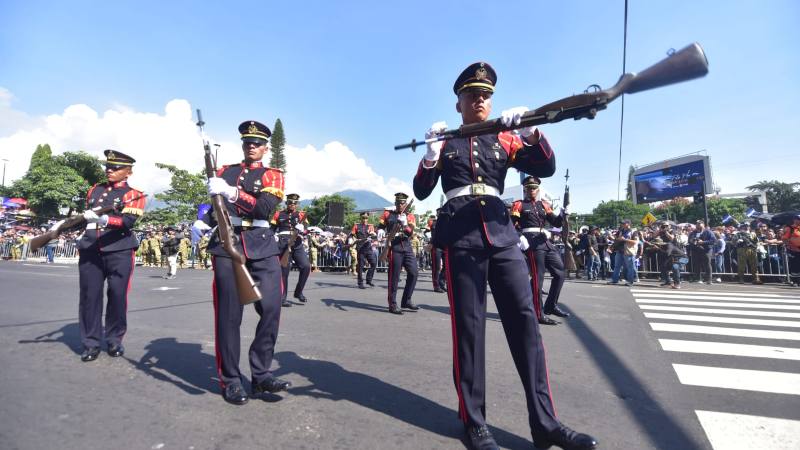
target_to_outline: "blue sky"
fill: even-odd
[[[336,163],[361,167],[350,174],[363,174],[381,195],[410,184],[421,154],[394,151],[392,146],[423,136],[430,123],[444,119],[451,127],[460,124],[450,86],[463,67],[479,59],[492,63],[499,75],[493,116],[506,108],[523,105],[532,108],[583,90],[590,84],[612,86],[622,71],[623,1],[393,2],[255,2],[85,2],[9,1],[0,3],[0,157],[11,160],[8,181],[28,167],[23,146],[39,135],[56,141],[56,151],[73,150],[75,145],[97,154],[108,145],[149,147],[130,150],[145,153],[159,146],[145,141],[124,141],[123,134],[150,134],[147,124],[169,120],[170,101],[182,99],[180,136],[186,134],[188,107],[202,107],[210,136],[228,144],[221,161],[238,160],[236,125],[250,117],[271,125],[280,116],[295,157],[290,158],[290,173],[309,172],[286,189],[310,195],[341,188],[347,168],[333,168]],[[669,48],[678,49],[696,40],[704,46],[711,71],[704,79],[626,97],[622,163],[624,180],[629,165],[641,165],[702,150],[710,156],[715,183],[725,192],[736,192],[764,178],[798,182],[800,128],[800,1],[659,2],[631,0],[629,4],[627,69],[635,72],[663,58]],[[573,210],[586,213],[601,200],[616,199],[620,105],[617,101],[593,121],[568,122],[542,127],[557,153],[558,173],[544,185],[556,194],[563,189],[563,170],[570,168]],[[195,170],[203,161],[191,138],[157,150],[158,155]],[[118,123],[133,113],[143,125],[130,132]],[[161,123],[151,135],[160,142],[170,140],[170,130]],[[109,145],[96,137],[98,128],[82,128],[78,121],[96,120]],[[311,163],[325,151],[326,165]]]

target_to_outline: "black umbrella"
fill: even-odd
[[[800,211],[789,211],[787,212],[783,212],[776,214],[771,217],[771,222],[777,225],[791,225],[796,217],[800,219]]]

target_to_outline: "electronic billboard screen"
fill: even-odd
[[[668,200],[678,197],[688,197],[703,190],[703,184],[706,180],[705,159],[696,160],[639,173],[634,173],[633,177],[636,203],[648,203]]]

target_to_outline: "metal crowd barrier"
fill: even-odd
[[[757,268],[760,277],[764,278],[779,279],[783,278],[787,283],[791,281],[789,271],[788,255],[783,245],[773,245],[764,246],[766,253],[756,256]],[[723,277],[736,279],[738,275],[738,261],[736,248],[728,245],[722,255],[722,260],[718,262],[715,257],[712,257],[712,277]],[[659,259],[659,254],[645,252],[640,261],[639,274],[660,274]],[[683,267],[682,274],[690,275],[694,273],[695,257],[693,253],[687,249],[688,264]],[[744,274],[749,278],[752,274],[746,269]]]

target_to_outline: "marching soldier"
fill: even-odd
[[[423,200],[432,193],[440,178],[447,201],[440,209],[433,244],[443,249],[453,330],[454,352],[454,380],[459,400],[459,414],[471,447],[478,449],[498,449],[486,424],[485,415],[485,324],[487,279],[492,291],[515,363],[525,387],[532,436],[536,447],[545,448],[555,445],[570,449],[594,449],[597,443],[591,436],[577,433],[560,423],[556,416],[549,388],[545,357],[523,255],[516,246],[520,240],[501,197],[508,167],[538,176],[550,176],[556,171],[552,148],[536,127],[525,127],[517,133],[505,132],[431,142],[413,180],[415,196]],[[480,61],[467,67],[456,80],[453,89],[458,99],[456,106],[464,125],[487,121],[491,112],[491,99],[497,79],[495,72],[489,64]],[[514,108],[501,114],[504,125],[518,124],[526,108]],[[425,136],[430,139],[448,128],[445,122],[436,122]]]
[[[404,308],[416,312],[420,308],[414,304],[411,299],[416,283],[418,272],[417,261],[410,240],[416,225],[415,215],[404,212],[408,197],[406,193],[398,192],[395,196],[395,209],[391,211],[385,211],[381,217],[378,226],[386,230],[386,237],[388,249],[388,307],[390,313],[401,315]],[[396,297],[400,276],[400,272],[403,267],[406,271],[406,281],[399,308],[396,302]],[[389,235],[393,231],[397,231],[393,238]]]
[[[308,255],[303,245],[305,229],[307,222],[305,211],[297,211],[297,206],[299,199],[299,194],[287,194],[286,208],[275,212],[271,222],[278,235],[280,255],[290,251],[288,264],[282,268],[283,285],[282,306],[289,307],[293,304],[287,300],[288,288],[288,278],[292,265],[292,260],[298,266],[299,276],[293,296],[304,304],[308,299],[303,295],[303,290],[311,270]],[[293,230],[297,231],[297,235],[293,242],[289,242]]]
[[[370,286],[375,287],[372,281],[377,265],[377,259],[372,248],[372,241],[377,236],[373,225],[369,223],[369,213],[363,212],[360,216],[360,223],[354,224],[350,234],[353,241],[350,248],[356,250],[356,255],[354,258],[357,262],[357,273],[358,287],[365,290],[363,274],[365,262],[369,265],[366,275],[366,283]]]
[[[139,245],[132,231],[135,222],[143,215],[145,204],[144,194],[126,184],[135,160],[131,157],[115,150],[105,150],[105,167],[107,182],[95,184],[87,193],[86,210],[83,215],[87,223],[83,236],[78,242],[80,299],[79,304],[79,326],[83,350],[80,360],[87,362],[97,359],[104,336],[107,343],[107,352],[112,358],[124,355],[122,341],[127,329],[127,297],[135,263],[135,252]],[[120,210],[99,216],[91,209],[116,205],[121,205]],[[107,298],[105,328],[102,323],[103,301],[103,288],[107,281]]]
[[[533,304],[539,324],[557,325],[558,322],[546,316],[552,314],[567,318],[570,314],[558,308],[558,301],[564,281],[564,267],[563,260],[558,250],[550,240],[550,232],[545,228],[549,225],[556,227],[561,227],[563,222],[564,209],[560,215],[555,215],[549,202],[537,199],[541,182],[540,178],[533,176],[528,176],[523,181],[525,199],[513,203],[511,211],[511,218],[515,226],[522,234],[523,247],[527,244],[526,250],[529,263],[530,280],[533,297]],[[542,309],[541,292],[545,269],[549,271],[552,277],[546,301]]]
[[[260,162],[268,150],[269,127],[255,121],[245,121],[239,126],[244,160],[239,164],[224,166],[218,170],[216,176],[208,180],[209,195],[223,195],[227,200],[227,207],[235,233],[240,238],[235,245],[247,259],[246,266],[262,293],[262,299],[254,304],[259,319],[249,353],[253,396],[282,391],[291,386],[290,382],[274,377],[270,370],[279,328],[281,288],[281,271],[278,255],[279,251],[269,224],[269,215],[283,200],[284,181],[282,170],[266,167]],[[240,406],[248,401],[248,396],[242,386],[242,375],[239,367],[240,345],[240,326],[242,321],[243,307],[239,302],[232,262],[219,240],[218,235],[213,234],[207,249],[213,255],[214,281],[215,342],[217,366],[224,400]],[[213,226],[213,215],[207,214],[203,220]]]
[[[441,293],[446,292],[447,288],[446,289],[445,273],[443,269],[443,254],[442,249],[430,244],[431,262],[431,275],[433,284],[434,292]],[[436,215],[429,217],[428,226],[431,236],[433,236],[435,232],[436,222]]]

